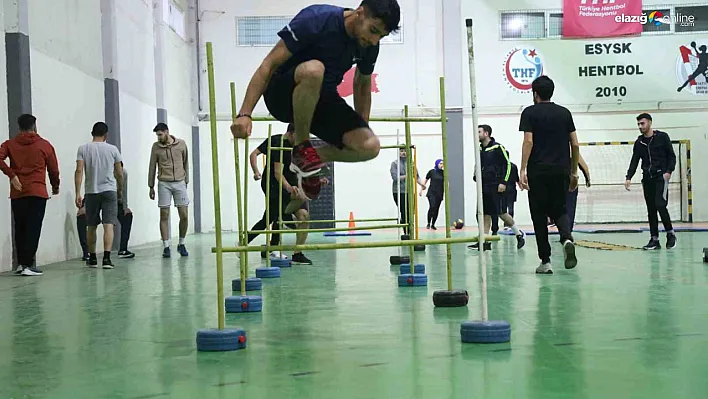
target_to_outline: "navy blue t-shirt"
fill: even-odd
[[[345,8],[329,5],[312,5],[301,10],[278,34],[292,54],[291,58],[278,68],[277,73],[283,73],[292,69],[304,62],[312,60],[319,60],[325,65],[323,84],[323,90],[336,90],[337,86],[342,82],[344,74],[356,63],[362,75],[372,75],[379,51],[379,45],[363,48],[358,43],[356,39],[349,36],[345,30],[344,19]]]

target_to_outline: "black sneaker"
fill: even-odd
[[[131,252],[126,250],[127,251],[122,251],[118,252],[118,257],[122,259],[134,258],[135,256],[135,254]]]
[[[661,247],[659,240],[656,238],[651,238],[649,242],[644,247],[643,245],[642,249],[647,250],[653,250],[660,249]]]
[[[677,240],[675,234],[667,234],[666,248],[669,249],[671,249],[675,247],[676,246],[676,242]]]
[[[102,268],[105,269],[113,269],[114,267],[110,258],[104,258],[102,261]]]
[[[491,242],[485,242],[483,245],[483,249],[484,251],[488,251],[491,250]],[[475,243],[470,245],[467,247],[471,249],[479,250],[479,243]]]
[[[293,254],[292,259],[291,258],[292,263],[300,265],[313,265],[312,261],[307,258],[303,253],[297,253]]]
[[[87,261],[86,262],[87,265],[92,268],[96,268],[97,264],[97,259],[95,255],[90,255]]]
[[[575,245],[572,240],[568,240],[563,243],[564,259],[564,265],[566,269],[573,269],[577,264],[577,258],[575,252]]]

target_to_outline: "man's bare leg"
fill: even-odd
[[[491,216],[487,215],[484,215],[484,224],[483,222],[484,228],[484,233],[485,235],[489,234],[491,226]]]
[[[326,146],[318,148],[317,151],[323,162],[344,162],[351,163],[368,161],[377,157],[380,151],[380,142],[377,136],[369,128],[359,128],[344,134],[343,139],[344,148],[342,149],[332,146]]]
[[[524,233],[518,229],[512,216],[507,213],[505,213],[499,216],[504,222],[504,223],[509,225],[517,239],[517,248],[520,249],[525,245],[525,233]]]
[[[296,224],[297,229],[309,229],[309,212],[304,209],[299,209],[295,214],[295,218],[300,222]],[[303,231],[305,232],[300,232],[296,233],[296,245],[300,245],[305,244],[308,236],[308,231]],[[303,251],[298,250],[294,253],[299,253]]]
[[[318,102],[320,97],[321,88],[325,70],[323,63],[317,60],[312,60],[303,63],[298,66],[295,71],[295,87],[293,91],[293,108],[295,132],[294,135],[294,145],[300,144],[309,140],[310,131],[312,119]]]

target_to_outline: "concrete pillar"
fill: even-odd
[[[190,81],[191,85],[192,123],[192,143],[190,151],[192,156],[191,163],[192,176],[190,182],[193,189],[193,198],[192,205],[194,217],[193,225],[195,233],[202,233],[201,195],[200,152],[199,122],[197,116],[199,109],[199,89],[198,85],[199,69],[199,28],[198,24],[199,14],[199,0],[189,0],[187,16],[188,36],[191,40],[193,48],[192,67],[192,72]]]
[[[10,137],[14,137],[18,131],[16,119],[23,113],[32,113],[30,46],[29,37],[28,0],[4,0],[3,6],[5,29],[7,87],[8,111],[8,125]]]
[[[118,66],[117,34],[116,17],[116,0],[101,0],[100,6],[101,10],[102,55],[103,61],[104,83],[105,122],[108,126],[109,132],[107,141],[121,150],[120,109],[120,104],[119,100],[120,96],[119,82],[117,74]],[[121,230],[120,224],[115,224],[114,229],[113,251],[119,250]],[[126,169],[131,169],[131,165],[126,165]]]
[[[165,101],[165,69],[164,46],[164,31],[163,31],[165,8],[168,0],[153,0],[153,20],[154,52],[154,63],[155,83],[156,95],[157,123],[167,123],[167,113]]]
[[[445,82],[445,91],[448,121],[448,158],[445,170],[449,177],[449,187],[450,217],[456,219],[461,218],[465,220],[465,187],[464,172],[467,167],[465,162],[463,104],[463,90],[465,83],[463,76],[463,44],[464,30],[461,9],[461,0],[444,0],[442,4],[443,15],[442,19],[443,33],[443,59]],[[463,168],[448,168],[448,165],[463,165]]]
[[[8,130],[10,139],[18,133],[17,118],[23,114],[32,112],[30,47],[29,37],[28,0],[3,0],[3,9],[5,29],[7,91],[8,107]],[[12,258],[12,264],[13,270],[17,265],[17,256],[14,235],[14,218],[11,214]]]

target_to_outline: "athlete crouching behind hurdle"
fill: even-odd
[[[281,150],[272,150],[268,154],[268,139],[265,139],[250,155],[250,164],[256,180],[261,180],[262,193],[267,194],[267,177],[262,177],[257,165],[257,157],[261,154],[266,154],[266,166],[263,174],[270,173],[270,183],[268,211],[268,217],[274,230],[281,230],[279,219],[281,208],[284,220],[292,221],[293,215],[298,221],[296,229],[307,229],[309,225],[309,204],[302,192],[297,186],[297,176],[290,170],[291,158],[291,152],[286,150],[282,151],[282,165],[281,163]],[[294,126],[290,123],[285,134],[271,135],[271,148],[280,147],[292,147]],[[313,264],[301,251],[295,251],[292,257],[292,262],[296,264]],[[252,227],[251,231],[266,230],[266,212],[264,211],[263,217]],[[307,231],[296,233],[296,245],[305,244],[308,235]],[[270,245],[280,245],[280,233],[272,234]],[[274,251],[270,253],[271,258],[288,259],[280,251]],[[248,243],[252,242],[259,234],[252,233],[248,235]],[[282,179],[282,203],[279,192]]]
[[[331,5],[314,5],[304,8],[278,34],[280,40],[262,62],[249,83],[241,109],[230,129],[235,139],[250,136],[252,127],[251,114],[262,95],[271,115],[282,122],[295,124],[295,130],[291,169],[297,174],[299,187],[308,199],[313,200],[318,197],[322,183],[319,177],[326,173],[326,162],[364,162],[377,157],[380,150],[379,139],[368,126],[371,104],[371,78],[379,51],[379,41],[390,33],[399,30],[400,8],[396,0],[363,0],[358,8],[354,10]],[[353,86],[354,110],[338,93],[337,88],[346,73],[356,62],[357,66]],[[330,145],[315,150],[309,140],[310,132]]]

